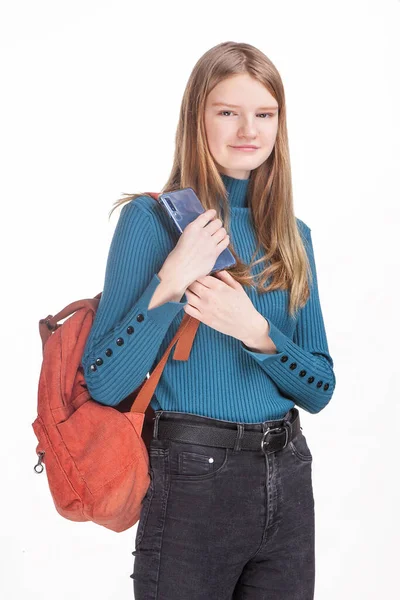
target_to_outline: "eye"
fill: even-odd
[[[223,110],[225,111],[220,111],[218,114],[229,113],[233,113],[233,111]],[[267,115],[271,117],[275,116],[272,114],[274,113],[258,113],[261,115]]]

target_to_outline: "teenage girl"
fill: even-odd
[[[310,228],[294,214],[283,83],[275,66],[261,51],[246,43],[225,42],[208,50],[195,65],[186,87],[181,106],[172,171],[162,192],[192,186],[206,211],[186,227],[177,242],[171,221],[154,199],[144,194],[134,194],[115,203],[123,205],[110,248],[102,296],[82,360],[91,397],[105,405],[116,405],[138,387],[157,364],[178,328],[185,312],[200,321],[188,361],[176,361],[171,353],[150,405],[155,411],[154,429],[149,451],[151,481],[143,502],[135,540],[133,582],[135,600],[313,600],[315,571],[314,499],[312,485],[312,456],[300,424],[299,408],[315,415],[329,403],[336,385],[319,299],[315,261]],[[209,275],[219,255],[228,245],[238,262],[234,268]]]

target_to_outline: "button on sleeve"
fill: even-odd
[[[312,278],[310,296],[304,307],[300,309],[293,339],[280,330],[267,318],[270,325],[270,336],[277,349],[277,353],[267,354],[252,351],[241,344],[242,349],[254,359],[285,395],[310,413],[316,413],[323,409],[331,399],[336,383],[333,360],[329,352],[327,337],[319,297],[316,267],[310,230],[308,227],[305,235],[306,247],[311,266]]]

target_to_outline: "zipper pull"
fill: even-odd
[[[40,473],[42,472],[44,468],[42,463],[45,453],[44,451],[39,451],[38,454],[39,457],[38,462],[34,467],[35,472],[39,474]]]

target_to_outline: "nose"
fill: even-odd
[[[245,119],[242,123],[239,129],[239,137],[249,138],[247,139],[252,140],[257,136],[257,128],[255,123],[250,117],[249,119]]]

